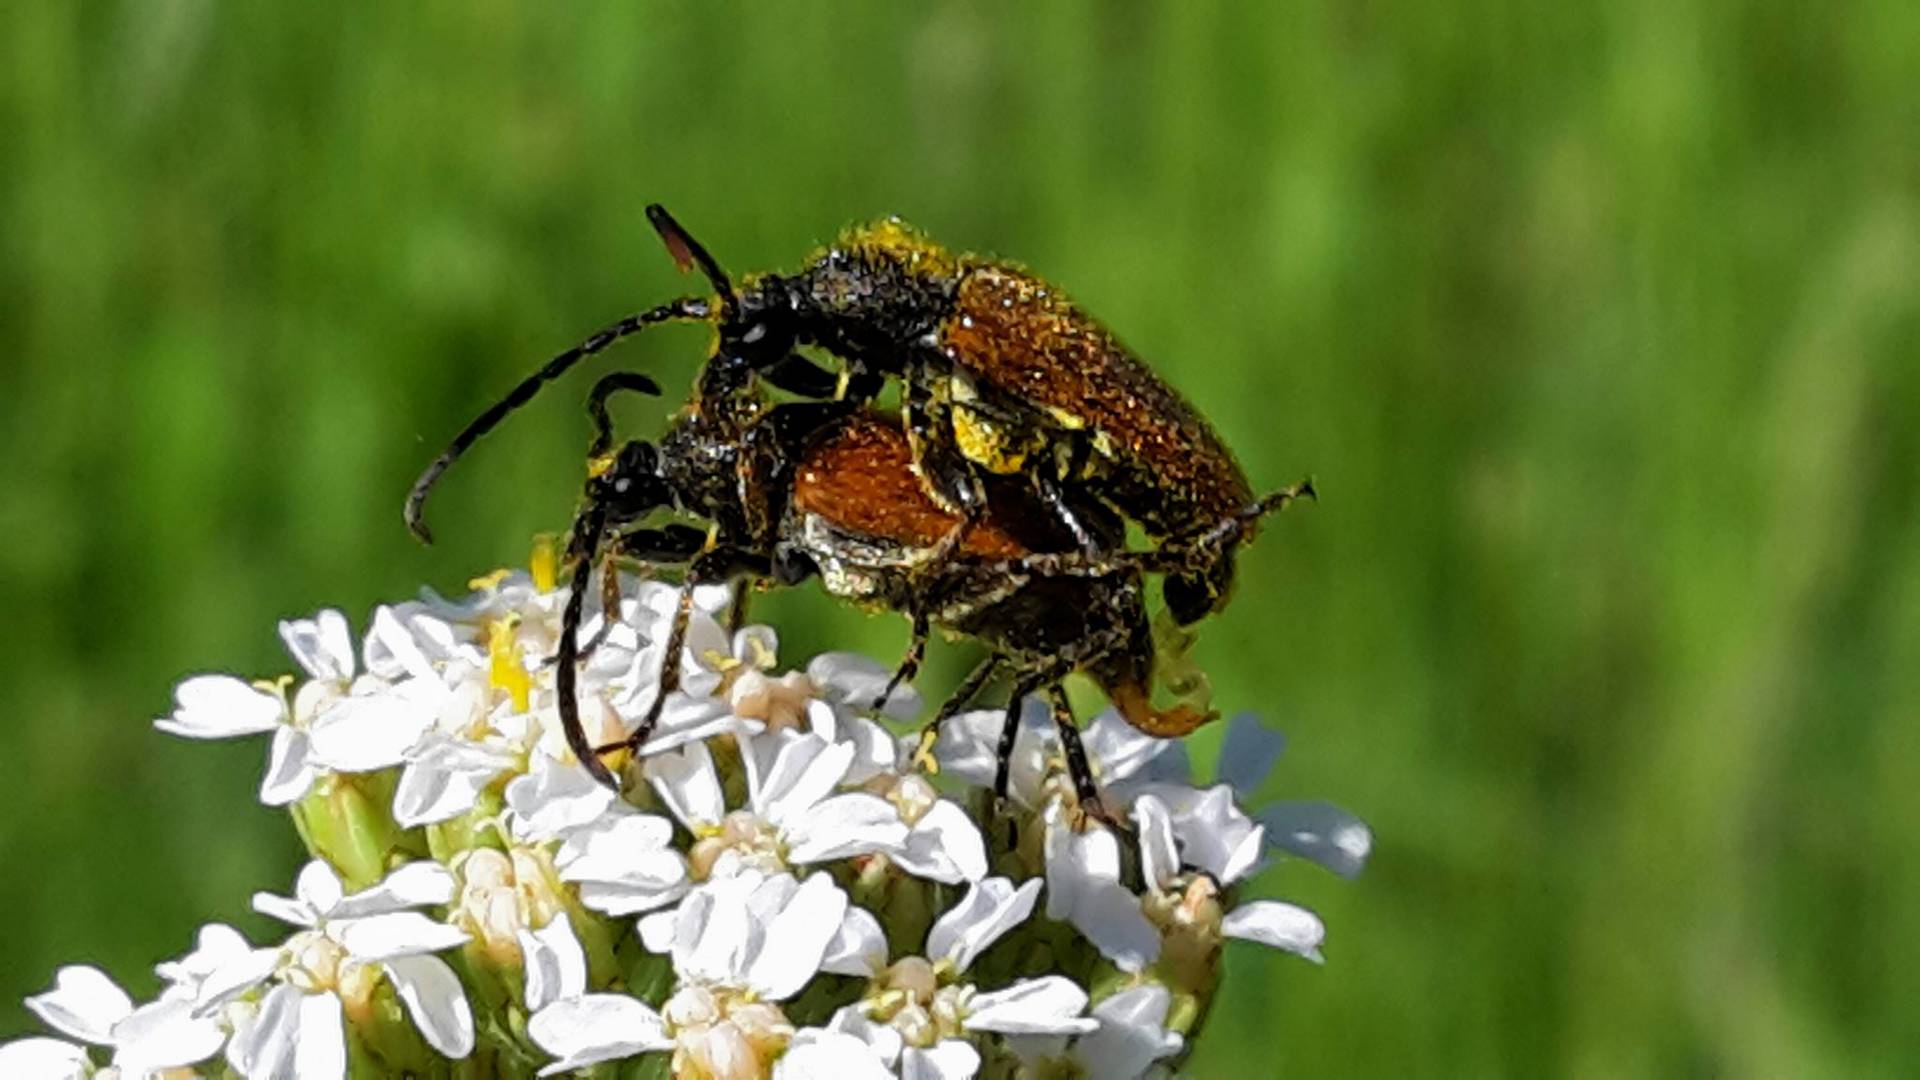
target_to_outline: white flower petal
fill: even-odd
[[[1056,799],[1045,811],[1045,869],[1048,918],[1068,921],[1123,971],[1138,971],[1159,956],[1160,936],[1141,910],[1139,898],[1120,883],[1119,847],[1110,831],[1098,826],[1085,834],[1078,834],[1065,822],[1065,810]]]
[[[1279,732],[1265,727],[1253,713],[1238,713],[1229,720],[1220,753],[1217,774],[1219,780],[1229,785],[1241,799],[1250,799],[1257,793],[1286,747],[1285,737]]]
[[[27,1080],[83,1080],[93,1072],[85,1048],[61,1040],[37,1036],[13,1040],[0,1045],[0,1076],[17,1077]]]
[[[354,676],[354,654],[350,631],[345,617],[337,610],[327,609],[320,612],[312,620],[302,619],[282,621],[279,625],[280,635],[291,656],[314,679],[346,682]]]
[[[268,765],[259,790],[259,800],[266,806],[286,806],[305,796],[317,775],[317,769],[312,760],[311,744],[306,732],[283,725],[275,731],[270,745]]]
[[[183,680],[175,689],[176,708],[171,717],[155,720],[155,727],[166,732],[190,738],[205,739],[227,738],[270,731],[284,723],[287,711],[280,698],[235,677],[222,675],[200,675]]]
[[[796,1033],[787,1050],[775,1064],[772,1074],[774,1080],[894,1080],[894,1073],[864,1041],[845,1033],[818,1029],[803,1029]]]
[[[249,950],[225,959],[202,979],[193,1000],[195,1011],[203,1014],[245,993],[270,977],[279,962],[280,950],[275,947]]]
[[[680,927],[680,908],[671,911],[657,912],[646,915],[637,920],[636,927],[643,945],[648,951],[658,954],[668,954],[673,951]],[[696,892],[687,900],[687,904],[700,903],[705,905],[711,901],[702,892]]]
[[[1085,890],[1067,919],[1122,971],[1137,972],[1158,958],[1161,944],[1159,934],[1142,912],[1139,898],[1118,884],[1106,883]]]
[[[757,929],[747,904],[748,894],[765,878],[743,873],[736,878],[711,880],[678,908],[672,954],[676,973],[685,979],[720,985],[740,985],[756,944]]]
[[[1071,1034],[1093,1031],[1098,1021],[1082,1015],[1089,1000],[1084,989],[1065,977],[1055,975],[1020,981],[1002,990],[976,995],[963,1025],[967,1030],[999,1032],[1009,1034]]]
[[[952,800],[942,799],[934,803],[911,828],[903,849],[891,856],[900,867],[917,876],[951,884],[967,881],[976,881],[985,876],[988,868],[984,839],[970,816]]]
[[[858,710],[868,710],[885,689],[893,674],[892,670],[867,656],[846,652],[831,652],[818,655],[807,664],[806,673],[830,702]],[[889,697],[883,714],[897,720],[909,720],[919,715],[924,704],[921,694],[910,685],[900,685]]]
[[[1073,1046],[1073,1055],[1088,1076],[1124,1080],[1142,1076],[1154,1062],[1178,1053],[1184,1044],[1180,1035],[1164,1029],[1172,997],[1165,987],[1151,984],[1121,990],[1097,1004],[1091,1012],[1100,1025],[1098,1030],[1082,1036]]]
[[[1357,817],[1333,805],[1322,802],[1274,803],[1253,815],[1265,828],[1265,839],[1268,844],[1315,862],[1344,877],[1352,878],[1361,871],[1371,851],[1373,837],[1369,827]]]
[[[515,767],[516,755],[503,746],[489,746],[429,730],[410,755],[395,792],[393,807],[396,822],[406,828],[445,821],[473,809],[479,795],[502,773]]]
[[[345,896],[343,883],[328,863],[320,859],[313,859],[304,865],[295,881],[295,900],[319,917],[329,916]],[[314,925],[313,921],[298,925]]]
[[[961,901],[937,920],[929,932],[927,940],[927,956],[932,959],[949,959],[960,972],[969,969],[979,954],[1032,914],[1042,883],[1039,878],[1030,879],[1017,888],[1006,877],[984,879],[971,887]]]
[[[609,812],[616,812],[617,795],[581,769],[566,765],[546,756],[535,756],[527,773],[512,780],[505,789],[505,802],[513,817],[515,835],[527,840],[548,839],[596,822]]]
[[[1260,856],[1263,830],[1233,803],[1233,789],[1223,784],[1207,789],[1190,808],[1176,816],[1174,830],[1179,840],[1183,862],[1206,871],[1223,884],[1231,884],[1252,870]]]
[[[1132,815],[1137,826],[1143,879],[1151,889],[1165,891],[1180,872],[1179,856],[1175,841],[1171,815],[1164,803],[1155,795],[1141,795],[1134,803]]]
[[[849,906],[845,912],[840,928],[826,950],[819,968],[830,973],[871,978],[887,965],[889,957],[888,945],[883,931],[875,917],[864,908]]]
[[[406,956],[386,961],[383,967],[412,1020],[428,1043],[443,1056],[456,1060],[466,1057],[473,1049],[475,1037],[474,1022],[459,979],[445,962],[434,956]],[[562,916],[554,921],[565,923]]]
[[[1316,962],[1321,960],[1319,948],[1325,937],[1325,926],[1315,914],[1299,906],[1277,901],[1251,901],[1240,905],[1224,917],[1221,930],[1224,935],[1260,943],[1305,957]]]
[[[900,1080],[968,1080],[976,1075],[981,1064],[979,1055],[972,1045],[962,1040],[946,1039],[929,1048],[907,1047],[901,1054]]]
[[[354,958],[364,961],[384,961],[436,952],[462,944],[470,938],[464,931],[418,912],[407,911],[388,913],[346,920],[333,924],[333,935]]]
[[[177,986],[196,987],[221,967],[246,956],[254,951],[250,943],[233,927],[220,923],[210,923],[202,926],[196,936],[195,949],[181,957],[156,964],[154,970],[167,983]]]
[[[214,1017],[194,1017],[191,1002],[182,998],[160,999],[138,1008],[113,1027],[112,1039],[116,1047],[115,1062],[126,1074],[136,1075],[195,1064],[216,1054],[226,1042],[226,1032]]]
[[[304,994],[298,1004],[297,1032],[294,1039],[294,1067],[292,1075],[299,1080],[338,1080],[345,1077],[347,1060],[343,1011],[340,999],[329,993]]]
[[[340,900],[328,914],[334,918],[355,918],[398,911],[406,908],[450,903],[456,893],[456,883],[453,874],[440,864],[429,859],[412,861],[395,868],[380,883]]]
[[[816,873],[801,884],[778,914],[766,923],[762,945],[744,974],[746,983],[768,1001],[782,1001],[799,992],[820,968],[827,947],[839,934],[849,899],[827,873]]]
[[[315,762],[339,772],[370,772],[401,763],[433,723],[446,688],[426,680],[413,679],[386,689],[339,698],[326,706],[308,727]]]
[[[661,752],[649,757],[645,764],[646,777],[672,813],[690,828],[718,823],[726,813],[721,783],[706,744],[702,742],[692,742],[676,750]]]
[[[647,757],[722,734],[748,734],[762,730],[764,723],[736,718],[723,700],[680,693],[670,698],[653,733],[640,749],[641,757]],[[644,701],[616,702],[624,719],[633,722],[650,706],[651,695]]]
[[[1115,710],[1109,709],[1096,716],[1082,732],[1082,742],[1091,761],[1095,762],[1102,780],[1110,785],[1120,783],[1136,775],[1167,750],[1176,741],[1149,736],[1129,723]]]
[[[261,999],[256,1010],[237,1024],[227,1050],[228,1060],[249,1080],[281,1080],[295,1075],[295,1054],[300,1028],[301,999],[307,996],[291,985],[280,984],[269,990]],[[332,995],[315,995],[331,999]]]
[[[54,989],[25,999],[25,1006],[48,1025],[69,1036],[98,1045],[111,1045],[111,1028],[133,1012],[133,1001],[111,978],[95,967],[84,965],[68,965],[57,970]]]
[[[662,906],[682,896],[690,884],[685,858],[671,846],[672,826],[666,819],[648,814],[635,813],[607,819],[569,835],[557,857],[561,880],[578,883],[582,902],[594,909],[619,918]]]
[[[836,1010],[826,1029],[850,1035],[863,1041],[884,1064],[892,1065],[899,1060],[904,1044],[903,1036],[891,1024],[878,1022],[867,1016],[862,1005],[856,1003]]]
[[[814,805],[806,815],[787,821],[783,835],[789,846],[788,861],[795,864],[806,864],[883,851],[896,852],[905,845],[909,830],[892,805],[877,796],[857,792],[834,796]]]
[[[1005,710],[998,708],[961,713],[944,723],[933,751],[943,772],[974,786],[987,788],[994,784],[998,766],[998,742],[1004,726]],[[1009,795],[1019,806],[1037,806],[1055,738],[1051,713],[1043,701],[1031,696],[1023,701],[1009,774]],[[918,742],[914,736],[907,736],[909,746]]]
[[[855,748],[853,761],[843,782],[848,785],[864,784],[869,780],[895,770],[901,755],[897,739],[889,730],[873,720],[860,716],[853,716],[841,721],[837,740]]]
[[[754,793],[753,808],[776,826],[808,816],[813,808],[830,794],[844,777],[851,763],[854,751],[850,745],[827,742],[817,736],[808,735],[787,740],[781,745],[760,789]]]
[[[457,643],[448,624],[422,611],[414,610],[404,619],[393,607],[382,605],[375,610],[363,648],[367,670],[393,681],[409,676],[423,678],[437,677],[438,673],[422,645],[423,637],[443,658],[452,652]]]
[[[541,1077],[574,1071],[601,1062],[630,1057],[643,1052],[672,1049],[674,1040],[667,1036],[661,1016],[643,1002],[622,994],[594,994],[560,1000],[535,1013],[526,1024],[529,1037],[542,1049],[560,1059],[540,1070]]]
[[[516,935],[524,958],[526,975],[525,1006],[529,1013],[537,1012],[555,1001],[583,995],[586,989],[588,972],[585,955],[566,915],[560,913],[539,931],[519,930]]]

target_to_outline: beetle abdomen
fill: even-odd
[[[796,469],[792,502],[797,511],[818,516],[844,532],[887,541],[907,549],[930,549],[959,523],[959,519],[938,506],[924,491],[912,466],[911,447],[897,419],[862,413],[822,434]],[[987,559],[1012,559],[1030,551],[992,520],[982,520],[969,530],[958,551],[962,556]]]
[[[1237,460],[1198,412],[1105,329],[1044,281],[1004,264],[984,263],[973,266],[960,281],[953,310],[940,329],[940,343],[949,361],[979,384],[1046,413],[1061,429],[1082,430],[1107,460],[1107,484],[1114,504],[1157,536],[1170,536],[1202,528],[1246,505],[1252,494]]]

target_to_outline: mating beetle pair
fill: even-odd
[[[1047,689],[1083,804],[1098,806],[1059,681],[1079,669],[1099,682],[1130,722],[1157,736],[1184,735],[1209,715],[1189,706],[1160,711],[1151,704],[1153,655],[1142,574],[1162,572],[1168,612],[1180,624],[1195,621],[1224,602],[1236,551],[1263,515],[1312,489],[1304,484],[1255,500],[1235,459],[1197,412],[1049,284],[1011,265],[947,253],[893,220],[853,231],[794,275],[753,275],[737,290],[709,253],[657,205],[647,214],[681,267],[698,266],[715,288],[714,298],[683,298],[620,321],[553,359],[463,431],[422,476],[407,500],[407,523],[425,539],[420,513],[430,487],[457,456],[547,381],[620,338],[664,321],[710,321],[719,337],[690,402],[658,444],[631,441],[615,451],[606,402],[618,391],[658,392],[647,377],[625,372],[601,379],[588,403],[596,425],[594,474],[568,550],[576,565],[557,664],[559,704],[572,747],[596,777],[617,784],[579,726],[573,690],[582,604],[596,559],[624,557],[682,567],[688,584],[750,576],[791,583],[817,572],[831,593],[909,615],[915,638],[893,684],[912,676],[931,625],[982,639],[992,654],[936,716],[927,733],[1003,671],[1014,683],[1001,757],[1002,788],[1020,699]],[[676,674],[692,595],[683,591],[654,709],[627,744],[643,742]],[[902,416],[897,420],[867,407],[889,375],[901,379]],[[640,524],[657,509],[678,509],[708,520],[710,529]],[[827,350],[847,367],[830,373],[796,352],[803,345]],[[1152,552],[1125,551],[1129,519],[1158,544]],[[811,400],[772,405],[756,380]]]

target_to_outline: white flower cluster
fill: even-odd
[[[1109,711],[1084,736],[1109,807],[1132,824],[1120,832],[1076,807],[1045,709],[1023,715],[1008,806],[989,798],[1003,710],[959,714],[935,744],[936,779],[913,770],[911,736],[897,736],[864,709],[886,684],[887,670],[865,658],[833,653],[778,675],[774,632],[754,626],[729,637],[716,619],[726,590],[699,589],[680,682],[641,753],[610,756],[630,787],[623,799],[589,779],[560,736],[551,665],[563,603],[546,574],[496,574],[460,603],[434,597],[377,609],[358,651],[339,612],[281,624],[281,636],[307,679],[258,684],[219,674],[186,679],[161,730],[197,739],[272,733],[262,801],[289,806],[314,859],[299,875],[292,898],[259,893],[253,906],[293,928],[283,943],[257,948],[224,924],[203,927],[193,952],[157,967],[165,989],[141,1006],[94,967],[67,967],[27,1006],[67,1039],[32,1037],[0,1045],[0,1077],[333,1077],[364,1073],[436,1075],[463,1059],[462,1075],[551,1075],[633,1057],[646,1075],[703,1078],[1074,1076],[1125,1078],[1166,1071],[1185,1049],[1218,983],[1222,939],[1236,936],[1317,960],[1324,928],[1311,912],[1279,901],[1237,901],[1238,885],[1277,850],[1303,855],[1346,875],[1358,871],[1371,843],[1364,824],[1324,804],[1277,805],[1250,814],[1240,806],[1280,751],[1248,717],[1232,721],[1219,784],[1196,785],[1180,746],[1141,736]],[[596,644],[579,678],[579,710],[596,745],[620,740],[654,702],[675,587],[629,580],[618,612],[590,614],[582,635]],[[895,720],[917,716],[921,703],[908,691],[889,704]]]

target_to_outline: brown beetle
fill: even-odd
[[[1139,523],[1148,536],[1189,557],[1164,583],[1168,609],[1181,624],[1196,621],[1225,601],[1238,544],[1252,536],[1252,520],[1231,542],[1202,545],[1189,542],[1250,505],[1252,493],[1236,458],[1198,412],[1101,326],[1047,282],[1007,262],[947,252],[894,219],[855,229],[790,275],[759,274],[736,288],[709,253],[657,204],[648,215],[681,267],[698,266],[713,284],[715,297],[681,299],[621,321],[556,357],[468,427],[423,475],[408,498],[407,523],[425,539],[420,511],[431,485],[457,455],[549,379],[626,334],[665,321],[710,321],[719,330],[715,350],[701,376],[695,401],[714,411],[736,398],[752,399],[755,375],[802,397],[866,400],[893,374],[903,381],[902,407],[915,470],[929,493],[957,522],[933,553],[943,556],[983,517],[990,477],[1017,474],[1089,556],[1102,549],[1096,531],[1083,521],[1083,493]],[[847,363],[845,377],[822,369],[796,351],[805,345],[822,348]]]
[[[580,725],[574,691],[583,603],[596,561],[620,556],[683,568],[686,586],[753,575],[791,584],[817,574],[832,594],[910,616],[914,643],[880,702],[915,671],[932,626],[980,640],[991,653],[927,725],[928,738],[998,674],[1012,681],[1008,733],[1025,695],[1047,691],[1083,804],[1098,812],[1097,793],[1059,683],[1075,670],[1092,676],[1131,724],[1163,738],[1187,733],[1210,716],[1189,704],[1162,709],[1153,705],[1154,645],[1146,614],[1141,573],[1166,565],[1161,554],[1120,552],[1122,522],[1093,504],[1078,508],[1111,554],[1085,555],[1073,535],[1038,508],[1025,484],[995,481],[986,485],[982,516],[955,548],[934,555],[959,518],[929,498],[912,471],[911,449],[897,419],[843,402],[754,405],[715,412],[685,409],[658,444],[630,441],[611,455],[605,426],[595,444],[601,466],[588,482],[586,503],[575,524],[570,553],[577,560],[558,655],[557,689],[565,732],[578,758],[602,782],[617,783],[598,755],[645,742],[668,692],[675,688],[691,609],[688,588],[670,630],[654,709],[622,743],[594,748]],[[713,523],[711,528],[633,526],[663,508],[693,513]],[[1265,500],[1232,516],[1237,531],[1246,515],[1270,509]],[[1011,744],[1001,758],[1002,790]]]

